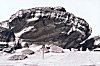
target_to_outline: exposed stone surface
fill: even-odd
[[[10,57],[9,56],[9,60],[22,60],[28,57],[25,55],[14,55]]]
[[[0,48],[7,48],[8,46],[8,44],[0,44]]]
[[[82,45],[81,43],[82,50],[85,51],[86,51],[87,48],[91,51],[96,48],[100,48],[100,36],[95,36],[91,38],[86,40]]]
[[[14,41],[15,39],[15,37],[14,32],[9,29],[5,28],[4,28],[0,26],[0,40],[1,42],[5,42]]]
[[[63,51],[64,53],[63,48],[59,47],[54,45],[55,46],[53,46],[49,49],[51,49],[51,52],[58,53],[63,53]]]
[[[17,49],[21,49],[22,47],[21,43],[18,41],[17,44],[14,45],[14,49],[17,50]]]
[[[65,8],[61,7],[35,7],[37,8],[26,9],[22,9],[17,12],[11,16],[9,20],[4,23],[10,24],[9,25],[9,29],[15,33],[15,36],[21,39],[23,39],[23,41],[25,41],[30,42],[28,41],[35,42],[39,42],[39,43],[43,42],[47,42],[51,41],[60,43],[57,45],[64,48],[69,48],[73,47],[76,48],[79,44],[81,42],[88,38],[91,34],[91,30],[88,23],[82,18],[78,17],[77,18],[74,14],[67,12],[66,12]]]
[[[34,51],[33,51],[29,49],[26,49],[22,51],[22,54],[28,54],[29,55],[34,54]]]
[[[29,44],[27,43],[24,44],[26,45],[22,46],[25,48],[29,48]]]

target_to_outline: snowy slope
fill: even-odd
[[[77,52],[70,51],[72,52],[66,51],[66,53],[45,53],[45,57],[43,60],[42,55],[42,53],[38,52],[33,55],[29,55],[27,59],[24,60],[12,61],[7,60],[9,56],[12,56],[8,54],[9,55],[2,56],[1,54],[0,59],[4,59],[2,60],[0,60],[0,66],[100,66],[100,52],[91,52],[87,51],[89,52],[85,52],[79,51],[81,52],[75,51]]]

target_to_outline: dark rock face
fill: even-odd
[[[74,32],[72,32],[67,38],[66,40],[65,38],[65,42],[67,43],[64,43],[60,46],[63,47],[65,49],[66,48],[71,49],[72,48],[76,48],[76,50],[79,44],[82,40],[80,37],[82,37],[81,33],[76,31]]]
[[[94,42],[95,42],[94,38],[91,38],[87,40],[86,39],[85,43],[82,44],[82,51],[86,51],[87,47],[89,50],[93,50],[94,48]]]
[[[14,35],[14,32],[10,30],[11,29],[4,28],[0,26],[0,41],[1,43],[0,43],[0,48],[5,52],[10,53],[12,52],[12,49],[11,48],[8,48],[9,47],[8,42],[10,42],[10,41],[15,41],[15,35]],[[6,42],[6,43],[3,43],[3,42]],[[4,48],[5,48],[5,49]],[[3,49],[4,49],[4,50]]]
[[[12,15],[8,21],[9,23],[9,28],[15,33],[16,37],[18,37],[24,41],[30,42],[28,41],[35,42],[47,42],[51,41],[60,43],[57,45],[60,46],[64,48],[69,48],[74,47],[76,48],[78,44],[88,38],[91,34],[91,30],[88,23],[83,19],[75,16],[74,14],[67,12],[66,12],[65,8],[61,7],[35,7],[37,8],[25,9],[19,10],[19,11]]]
[[[0,44],[0,48],[6,48],[10,45],[7,44]]]
[[[17,44],[14,45],[14,49],[17,50],[18,49],[22,49],[22,46],[20,42],[18,40]]]
[[[100,48],[100,36],[97,36],[93,37],[89,39],[87,39],[82,45],[81,43],[82,51],[86,51],[87,48],[91,51],[96,48]],[[99,43],[95,43],[98,41],[99,41]]]
[[[9,29],[1,27],[0,28],[0,40],[1,42],[5,42],[14,41],[15,39],[15,37],[14,32]]]

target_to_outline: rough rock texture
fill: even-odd
[[[0,48],[3,48],[1,49],[6,48],[8,47],[8,44],[0,44]]]
[[[22,54],[28,54],[29,55],[34,54],[34,51],[33,51],[29,49],[26,49],[22,51]]]
[[[25,55],[14,55],[10,57],[9,56],[9,60],[22,60],[28,57]]]
[[[0,26],[0,40],[1,42],[5,42],[14,41],[15,39],[15,37],[14,32],[9,29],[5,28]]]
[[[18,49],[22,49],[22,46],[20,42],[18,40],[17,44],[14,45],[14,49],[17,50]]]
[[[86,51],[87,48],[91,51],[96,48],[100,48],[100,36],[95,36],[91,38],[86,40],[82,45],[81,43],[82,50],[85,51]]]
[[[63,51],[64,53],[63,48],[59,47],[54,45],[54,46],[51,47],[51,52],[58,53],[63,53]]]
[[[18,37],[24,41],[30,42],[29,41],[33,42],[37,42],[37,43],[53,41],[54,42],[58,42],[58,46],[60,46],[64,48],[69,48],[74,47],[76,48],[78,44],[88,38],[91,34],[91,30],[88,23],[82,18],[78,17],[77,18],[74,14],[67,12],[66,12],[65,8],[61,7],[35,7],[37,8],[26,9],[22,9],[17,12],[11,16],[7,23],[8,24],[9,22],[9,29],[14,32],[16,37]]]

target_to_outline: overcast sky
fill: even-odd
[[[99,24],[100,26],[100,19],[99,21],[100,15],[100,0],[0,0],[0,21],[3,21],[9,19],[12,14],[21,9],[24,9],[36,7],[49,6],[55,7],[56,6],[61,6],[65,8],[66,8],[67,11],[72,13],[77,16],[85,19],[89,24],[92,28],[93,29],[92,36],[99,35],[100,35],[100,31],[99,26],[100,28]]]

